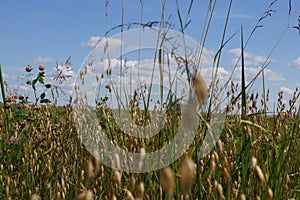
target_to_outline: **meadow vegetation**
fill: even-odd
[[[28,80],[27,84],[32,88],[34,101],[30,102],[28,97],[13,93],[9,89],[9,84],[3,79],[0,65],[0,73],[1,89],[3,98],[0,108],[0,199],[142,199],[242,199],[300,199],[300,119],[299,100],[300,92],[296,89],[292,98],[285,103],[283,93],[279,91],[275,110],[272,114],[268,112],[269,93],[267,89],[261,93],[252,93],[250,89],[251,85],[256,79],[246,84],[244,70],[241,71],[241,83],[236,83],[229,79],[227,83],[228,87],[224,87],[226,98],[226,116],[221,134],[215,146],[209,154],[201,159],[197,153],[203,141],[203,136],[206,132],[205,124],[200,127],[194,141],[187,152],[175,162],[160,170],[146,173],[133,173],[123,172],[107,167],[88,152],[76,130],[73,121],[73,111],[72,104],[74,99],[70,98],[70,102],[62,107],[57,104],[56,88],[44,82],[45,73],[47,66],[39,66],[37,74],[32,80]],[[154,150],[163,147],[176,133],[180,116],[176,102],[170,102],[165,125],[157,136],[146,140],[124,135],[118,126],[110,118],[112,110],[106,106],[106,100],[103,96],[96,111],[100,126],[109,129],[109,138],[119,147],[134,152]],[[251,37],[264,19],[269,16],[268,11],[260,18],[245,44],[241,28],[241,65],[244,69],[243,51]],[[137,124],[144,124],[148,116],[144,110],[135,109],[132,115]],[[218,68],[222,50],[229,40],[225,41],[226,27],[225,23],[221,46],[214,58],[214,67]],[[209,19],[213,14],[213,8],[215,1],[211,1],[205,28],[209,30]],[[263,74],[263,70],[268,66],[267,60],[259,74]],[[25,73],[33,73],[32,68],[28,66]],[[204,33],[202,41],[203,46],[207,37]],[[196,96],[201,89],[194,87]],[[186,24],[181,21],[182,33]],[[136,105],[133,97],[131,105]],[[180,11],[178,7],[178,15],[181,20]],[[202,98],[197,96],[199,102]],[[226,20],[230,19],[229,13]],[[209,112],[205,117],[209,118]],[[147,26],[152,23],[142,25]]]

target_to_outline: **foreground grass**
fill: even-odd
[[[254,199],[259,197],[263,199],[277,199],[300,198],[300,186],[299,111],[291,104],[289,112],[281,112],[280,108],[283,104],[278,103],[278,112],[272,115],[260,114],[261,110],[257,109],[253,103],[254,99],[247,98],[249,114],[244,118],[238,115],[238,106],[229,104],[224,130],[216,146],[207,156],[202,159],[197,158],[196,150],[200,139],[196,138],[194,143],[187,154],[162,171],[151,172],[143,174],[133,174],[116,171],[105,166],[92,157],[82,144],[80,139],[76,133],[72,120],[71,107],[43,106],[40,110],[33,106],[12,104],[6,110],[1,104],[0,115],[0,161],[0,199],[27,199],[37,194],[43,199],[72,199],[76,197],[84,199],[94,198],[94,199],[165,199],[174,195],[174,199],[236,199],[241,198]],[[131,138],[124,138],[116,127],[113,133],[119,146],[134,151],[139,151],[134,145],[147,147],[148,143]],[[191,178],[188,183],[183,182],[184,177],[182,170],[193,172]],[[193,168],[182,168],[187,157],[197,167]],[[164,128],[163,134],[172,133],[172,124]],[[9,116],[9,131],[6,127],[5,111]],[[99,120],[105,120],[101,117],[99,113]],[[152,146],[157,143],[152,141]],[[162,137],[166,140],[170,138]]]

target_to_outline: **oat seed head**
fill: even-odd
[[[169,199],[172,199],[174,194],[175,188],[175,175],[171,168],[170,167],[166,167],[161,170],[160,181],[161,184],[166,191],[168,195]]]
[[[195,164],[191,158],[187,156],[186,157],[181,164],[180,169],[179,167],[179,171],[181,178],[180,177],[181,186],[182,188],[184,193],[186,194],[191,187],[193,183],[194,176]]]

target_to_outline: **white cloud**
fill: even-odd
[[[285,80],[284,76],[281,74],[270,69],[265,69],[265,78],[266,80],[277,81],[281,81]]]
[[[241,19],[239,18],[246,19],[251,19],[254,17],[252,16],[240,13],[234,13],[230,15],[230,18],[236,18]]]
[[[280,87],[280,91],[282,91],[287,94],[292,95],[294,94],[294,90],[291,89],[286,87]]]
[[[84,42],[80,45],[84,46],[87,46],[94,47],[101,38],[102,37],[97,36],[94,36],[90,37],[90,38],[88,42]]]
[[[108,38],[96,36],[91,36],[93,37],[90,37],[89,41],[85,42],[84,42],[80,45],[85,46],[94,47],[98,44],[97,43],[104,40],[108,40],[108,44],[110,48],[112,48],[120,46],[122,43],[120,39],[114,38]]]
[[[293,68],[300,69],[300,57],[297,57],[296,60],[292,61],[292,63],[289,63],[288,66],[289,68]]]
[[[37,63],[47,63],[52,62],[55,60],[53,58],[45,56],[37,56],[34,58],[34,62]]]
[[[270,69],[265,69],[264,72],[264,76],[265,80],[274,81],[281,81],[285,80],[285,79],[282,74],[281,74]],[[250,81],[260,72],[261,68],[246,67],[245,70],[246,77],[247,81]],[[235,71],[233,77],[234,80],[240,80],[241,74],[241,67],[238,67]],[[258,76],[261,77],[261,74]]]
[[[251,53],[245,52],[244,55],[245,61],[245,65],[247,66],[256,67],[262,65],[268,58],[264,56],[258,55]],[[227,51],[227,52],[233,56],[232,63],[232,64],[236,64],[241,54],[241,49],[239,48],[235,48]],[[268,60],[271,61],[271,59]],[[241,61],[242,60],[238,61],[241,62]]]

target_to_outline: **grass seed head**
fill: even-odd
[[[192,78],[194,90],[198,103],[201,105],[205,104],[207,100],[208,96],[208,88],[205,81],[201,75],[199,74],[192,74],[191,76]]]
[[[85,191],[79,194],[76,198],[76,200],[92,200],[93,199],[93,195],[92,191],[88,190],[86,191]]]
[[[160,182],[163,187],[166,191],[168,195],[169,199],[172,199],[174,194],[175,188],[175,175],[171,168],[170,167],[166,167],[161,170]]]
[[[137,187],[137,190],[136,199],[143,199],[144,193],[144,188],[145,190],[144,185],[144,183],[142,182],[140,182]]]
[[[121,180],[122,176],[120,172],[115,170],[114,171],[114,180],[119,186],[121,184]]]
[[[267,196],[268,200],[272,200],[273,198],[273,192],[271,188],[268,188],[267,192]]]
[[[126,195],[127,193],[127,198],[125,199],[130,200],[135,200],[133,195],[129,190],[125,189]]]
[[[94,168],[93,164],[91,160],[90,159],[87,163],[86,169],[85,172],[86,178],[89,179],[93,177],[94,177]]]
[[[183,161],[179,169],[180,174],[181,178],[180,179],[182,189],[183,187],[183,192],[185,193],[189,192],[188,191],[191,187],[193,182],[194,176],[195,165],[191,158],[187,156]]]
[[[254,157],[252,157],[250,163],[250,169],[253,170],[254,170],[257,165],[257,159]]]
[[[218,194],[220,198],[221,199],[225,199],[224,195],[223,194],[223,188],[221,184],[218,184],[217,187]]]
[[[246,200],[246,198],[245,194],[241,194],[239,198],[239,200]]]
[[[261,183],[264,183],[265,182],[265,178],[263,173],[261,169],[258,165],[256,165],[255,170],[256,173]]]

